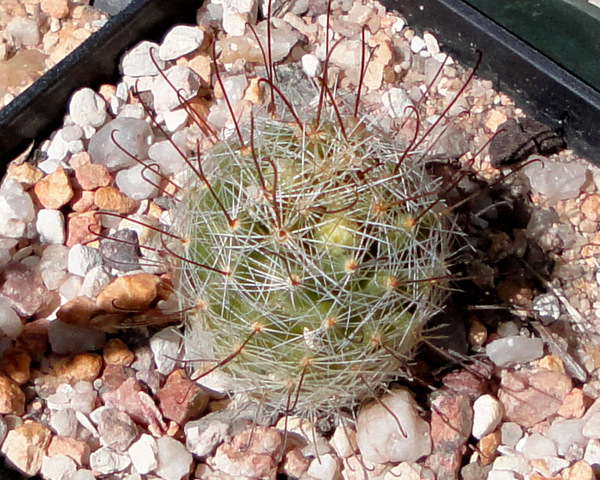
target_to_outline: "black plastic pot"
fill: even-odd
[[[68,99],[75,90],[86,86],[94,88],[103,83],[113,82],[117,79],[118,71],[117,61],[124,52],[143,39],[160,39],[171,26],[178,23],[195,23],[197,10],[202,4],[202,0],[134,0],[117,15],[111,18],[104,27],[92,35],[77,49],[39,79],[29,88],[8,105],[0,111],[0,177],[2,177],[9,162],[32,141],[40,141],[49,135],[59,125],[64,116]]]
[[[521,107],[539,120],[564,133],[569,146],[596,163],[600,163],[600,93],[583,82],[495,22],[461,0],[381,0],[389,8],[399,10],[418,32],[429,30],[438,37],[443,49],[467,65],[475,63],[475,49],[483,51],[483,61],[477,75],[493,80],[496,88],[513,96]],[[72,92],[84,86],[96,87],[102,83],[116,80],[117,60],[124,51],[143,39],[159,39],[172,24],[179,23],[193,23],[201,0],[134,0],[98,32],[0,112],[0,177],[4,172],[8,162],[33,140],[41,140],[60,124],[65,111],[65,106]]]

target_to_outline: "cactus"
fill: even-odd
[[[317,115],[318,122],[283,121],[271,118],[240,132],[238,140],[219,143],[196,164],[196,183],[183,191],[174,224],[174,233],[184,239],[179,265],[180,296],[189,308],[187,342],[192,352],[201,344],[206,374],[218,369],[229,375],[234,393],[247,393],[263,405],[281,412],[305,415],[320,411],[333,414],[339,408],[352,407],[376,394],[394,378],[422,338],[423,324],[441,309],[447,290],[448,268],[454,224],[439,197],[440,186],[426,172],[421,157],[385,139],[381,131],[369,130],[363,123],[351,118],[342,124],[338,109],[331,106],[329,114]]]

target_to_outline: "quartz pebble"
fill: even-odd
[[[0,296],[0,334],[12,338],[16,338],[21,332],[23,328],[23,322],[12,307],[12,303],[7,297]]]
[[[134,118],[125,117],[114,119],[106,124],[92,136],[89,143],[88,152],[92,162],[104,165],[112,172],[138,164],[132,157],[133,156],[141,160],[146,158],[152,134],[150,127],[147,122]],[[128,152],[127,154],[122,149]]]
[[[186,476],[189,472],[192,464],[193,459],[191,454],[187,450],[183,444],[171,437],[167,436],[162,436],[156,440],[157,461],[158,465],[155,471],[158,476],[165,480],[180,480]]]
[[[27,226],[33,222],[36,216],[36,212],[31,197],[23,188],[19,182],[9,177],[0,187],[0,211],[3,213],[0,216],[0,236],[12,238],[20,238],[25,235]]]
[[[69,105],[69,112],[73,121],[80,126],[86,126],[99,127],[105,122],[107,115],[105,100],[91,89],[86,87],[76,91],[72,96]]]
[[[491,395],[487,394],[478,398],[473,405],[473,412],[474,410],[472,433],[475,438],[480,439],[495,430],[502,418],[503,412],[503,408],[501,403]]]
[[[75,245],[69,250],[68,261],[68,272],[83,277],[93,268],[102,264],[102,258],[100,253],[97,249],[81,245]]]
[[[128,455],[114,451],[108,447],[102,447],[90,454],[90,465],[92,469],[104,475],[107,475],[123,471],[131,464],[131,460]]]
[[[143,41],[127,52],[123,57],[121,63],[122,74],[134,77],[153,76],[158,75],[159,71],[156,66],[162,71],[165,66],[165,62],[158,55],[159,46],[155,43],[147,41]],[[156,62],[156,64],[152,61],[151,54]]]
[[[97,426],[102,444],[118,452],[125,452],[137,437],[138,433],[136,425],[126,413],[116,408],[104,406],[95,410],[90,413],[90,418]]]
[[[177,364],[176,358],[177,359],[180,353],[182,346],[182,338],[180,332],[174,328],[168,328],[162,330],[154,335],[150,340],[150,344],[155,360],[158,371],[162,374],[167,375],[172,372]]]
[[[396,390],[381,398],[380,402],[384,404],[387,408],[382,407],[379,402],[374,402],[365,407],[359,414],[357,424],[357,441],[360,451],[364,458],[372,462],[377,463],[408,461],[415,461],[431,452],[431,441],[428,423],[419,416],[416,403],[409,392],[409,390]],[[399,432],[400,424],[405,434]]]
[[[158,447],[155,439],[150,435],[146,434],[142,434],[139,439],[132,444],[128,449],[128,453],[137,472],[141,474],[147,474],[155,470],[158,465],[157,454]]]
[[[523,170],[530,182],[532,189],[536,192],[549,197],[553,201],[563,200],[573,198],[580,194],[581,188],[586,180],[586,167],[575,163],[567,163],[555,161],[550,161],[542,157],[535,157],[542,159],[542,162],[533,162],[528,164]]]
[[[403,88],[394,87],[382,94],[382,102],[388,113],[392,118],[405,118],[409,112],[408,107],[414,106],[408,94]]]
[[[193,70],[185,66],[173,66],[164,72],[164,76],[157,77],[152,86],[151,90],[154,100],[154,107],[157,113],[163,113],[174,109],[180,106],[183,100],[188,100],[197,94],[200,86],[200,78]]]
[[[53,457],[45,456],[43,458],[40,472],[44,479],[49,480],[71,480],[73,475],[77,469],[77,465],[73,459],[65,455],[58,455]]]
[[[65,220],[61,211],[52,209],[42,209],[38,211],[36,222],[36,229],[40,237],[40,242],[47,244],[56,244],[60,245],[64,243],[66,238],[65,227]]]
[[[209,414],[200,419],[187,422],[184,427],[184,431],[186,439],[186,447],[190,452],[199,457],[204,457],[213,453],[217,446],[223,442],[228,435],[230,430],[230,423],[225,421],[220,413],[215,413]]]
[[[29,317],[33,315],[43,307],[48,295],[48,291],[41,277],[37,271],[22,262],[11,261],[0,273],[0,294],[12,301],[12,306],[22,317]]]
[[[163,61],[173,60],[178,58],[197,49],[202,43],[204,39],[204,32],[195,26],[179,25],[174,27],[168,32],[159,48],[159,56]]]
[[[126,195],[135,200],[140,200],[157,197],[159,191],[158,186],[162,178],[152,169],[141,164],[137,164],[129,168],[121,170],[116,174],[115,181],[118,188]]]
[[[496,340],[486,346],[486,353],[491,360],[499,367],[505,367],[523,364],[542,357],[543,353],[543,341],[538,338],[530,338],[517,335],[514,335]]]

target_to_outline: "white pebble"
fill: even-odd
[[[513,454],[510,454],[497,457],[493,463],[493,471],[512,471],[522,476],[520,478],[527,476],[532,470],[528,459],[524,455],[517,453]]]
[[[547,293],[537,296],[533,301],[533,310],[537,312],[542,322],[547,325],[559,319],[560,315],[560,304],[558,299],[553,293]]]
[[[558,421],[552,424],[548,429],[546,435],[556,443],[558,454],[562,456],[566,455],[571,448],[576,445],[581,447],[585,446],[588,440],[582,433],[586,421],[583,419],[572,419],[568,420]]]
[[[182,347],[182,338],[178,329],[170,327],[162,330],[154,335],[150,340],[150,347],[154,355],[155,360],[159,373],[166,375],[172,372],[177,364],[176,359],[178,356]]]
[[[432,56],[434,56],[440,53],[440,49],[437,40],[431,33],[427,32],[423,34],[423,39],[425,43],[427,50],[431,55]]]
[[[93,299],[110,283],[111,279],[103,265],[97,265],[89,270],[85,275],[81,289],[81,294]]]
[[[584,460],[592,466],[596,466],[600,465],[600,440],[594,439],[590,439],[586,447],[584,456]]]
[[[81,469],[74,473],[70,480],[96,480],[95,476],[91,470],[83,469]]]
[[[131,459],[125,454],[119,453],[107,447],[102,447],[91,453],[89,462],[92,469],[102,474],[107,475],[125,470],[131,463]]]
[[[124,194],[136,200],[142,200],[156,197],[159,191],[157,185],[159,185],[161,178],[156,172],[140,164],[137,164],[129,168],[120,171],[116,174],[115,181],[117,186]]]
[[[158,466],[155,471],[156,474],[165,480],[179,480],[185,477],[189,473],[193,459],[191,454],[182,443],[169,436],[162,436],[157,441],[157,448]]]
[[[23,322],[12,306],[12,301],[5,297],[0,296],[0,334],[12,338],[16,338],[21,332],[23,328]]]
[[[102,257],[100,253],[97,249],[78,244],[70,248],[68,259],[68,271],[69,273],[83,277],[93,268],[102,264]]]
[[[90,88],[86,87],[76,91],[72,96],[69,105],[69,112],[73,120],[77,125],[82,126],[90,125],[94,127],[100,127],[105,121],[107,116],[106,103],[104,99]]]
[[[521,427],[517,423],[511,422],[504,422],[501,427],[501,440],[502,444],[507,446],[513,449],[521,438],[523,434]]]
[[[69,152],[69,142],[65,141],[60,132],[61,131],[57,131],[51,140],[46,153],[50,161],[60,162],[66,158]]]
[[[311,479],[320,480],[331,480],[339,478],[340,470],[340,466],[338,462],[338,458],[332,454],[324,454],[314,458],[309,466],[307,473]]]
[[[92,162],[105,165],[112,172],[138,164],[131,156],[144,160],[147,156],[149,145],[152,138],[152,132],[148,123],[143,120],[125,117],[115,119],[105,125],[91,137],[88,149]]]
[[[517,444],[517,450],[522,452],[529,460],[540,459],[546,457],[552,457],[557,455],[557,447],[553,440],[538,433],[533,433]]]
[[[410,47],[412,52],[416,54],[417,53],[426,48],[426,45],[424,40],[420,37],[415,35],[412,39],[411,42]]]
[[[41,474],[45,480],[71,480],[72,476],[77,471],[77,465],[73,459],[65,455],[57,455],[52,457],[44,456],[42,460]]]
[[[64,216],[59,210],[49,209],[41,209],[38,213],[36,221],[36,228],[40,237],[40,242],[46,244],[63,244],[65,240],[65,227]]]
[[[32,199],[17,180],[10,178],[4,182],[0,188],[0,219],[0,236],[12,238],[21,238],[26,232],[27,226],[33,222],[36,214]]]
[[[392,31],[395,33],[399,33],[403,30],[406,25],[406,24],[405,20],[399,17],[392,26]]]
[[[301,60],[302,64],[302,68],[305,74],[309,77],[313,78],[317,76],[321,73],[321,63],[317,56],[312,54],[305,54]]]
[[[530,163],[522,170],[528,178],[533,191],[546,196],[552,201],[564,200],[577,197],[580,193],[581,189],[587,178],[587,170],[585,166],[574,163],[551,161],[544,157],[538,156],[530,156],[529,160],[537,159],[542,161],[536,161]]]
[[[130,446],[128,450],[128,453],[137,472],[141,474],[146,474],[151,472],[156,469],[158,465],[157,460],[157,447],[156,440],[150,435],[146,434],[142,434],[139,439]]]
[[[52,410],[50,416],[50,426],[58,435],[70,437],[74,437],[77,433],[78,422],[72,407],[67,407],[56,410]]]
[[[180,106],[183,99],[188,100],[197,94],[200,86],[200,78],[196,72],[186,66],[173,66],[164,72],[164,78],[162,75],[156,78],[151,89],[154,101],[154,108],[157,113],[161,113],[172,110]]]
[[[407,91],[401,88],[394,87],[382,94],[382,103],[388,114],[393,118],[404,118],[410,114],[410,107],[414,106],[412,101],[409,96]]]
[[[486,346],[486,353],[495,365],[499,367],[506,367],[524,364],[542,357],[543,355],[543,341],[538,338],[530,338],[518,336],[511,336],[499,339],[492,342]]]
[[[473,408],[474,414],[473,419],[472,434],[476,439],[480,439],[485,436],[494,431],[500,422],[504,413],[502,404],[494,397],[488,394],[485,394],[474,401]]]
[[[523,477],[515,472],[508,470],[492,470],[487,474],[486,480],[521,480]]]
[[[143,41],[137,45],[123,56],[121,64],[121,70],[123,74],[134,77],[153,76],[158,75],[159,71],[151,58],[151,53],[159,69],[164,70],[165,63],[158,55],[159,48],[158,44],[147,41]]]
[[[366,406],[359,414],[357,424],[357,441],[360,451],[364,458],[375,463],[410,461],[415,461],[431,452],[431,440],[428,423],[418,415],[418,407],[409,391],[404,389],[398,389],[382,397],[380,401],[388,408],[386,409],[378,402],[374,402]]]
[[[186,446],[189,451],[195,455],[201,457],[207,456],[213,453],[217,446],[228,436],[230,427],[229,423],[224,422],[217,418],[213,418],[218,414],[210,414],[204,418],[186,423],[184,427],[184,431],[186,439]],[[208,421],[210,415],[213,417]]]
[[[161,59],[166,61],[176,59],[197,49],[202,43],[204,39],[204,32],[195,26],[179,25],[172,28],[166,35],[159,49],[159,55]]]
[[[186,124],[189,116],[187,111],[183,108],[182,108],[162,113],[163,118],[167,131],[174,132],[178,130]]]

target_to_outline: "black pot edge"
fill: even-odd
[[[484,56],[476,75],[493,81],[495,89],[509,94],[527,114],[559,131],[564,135],[569,147],[595,164],[600,166],[600,93],[509,32],[469,5],[460,0],[381,0],[386,7],[400,12],[406,19],[410,27],[420,33],[428,31],[435,35],[443,49],[463,64],[474,65],[477,57],[476,50],[480,49]]]
[[[104,83],[113,82],[117,79],[118,67],[115,61],[128,49],[143,39],[158,39],[173,25],[179,23],[195,24],[197,10],[202,4],[202,0],[133,0],[123,11],[113,17],[98,31],[93,34],[74,51],[41,77],[30,87],[0,111],[0,179],[4,174],[9,162],[33,141],[39,141],[47,136],[61,124],[69,98],[74,91],[85,86],[95,88]]]

